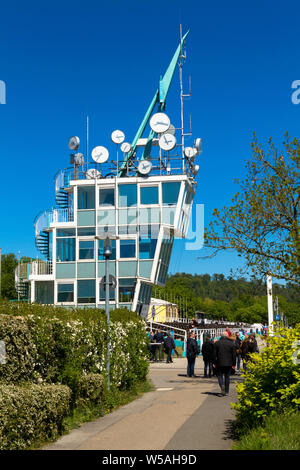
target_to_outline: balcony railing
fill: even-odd
[[[60,223],[73,222],[74,220],[74,212],[73,208],[69,208],[65,209],[54,209],[49,215],[49,222],[52,223]]]
[[[21,281],[19,280],[29,279],[29,276],[34,275],[49,275],[53,274],[53,266],[52,261],[48,261],[36,260],[37,261],[25,262],[20,262],[15,270],[15,276],[16,280]]]

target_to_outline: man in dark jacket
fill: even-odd
[[[162,361],[163,359],[163,352],[164,336],[160,329],[158,329],[153,338],[155,342],[156,343],[158,344],[155,349],[155,359],[157,362],[157,355],[159,349],[159,360]]]
[[[230,378],[231,370],[236,368],[236,350],[234,341],[228,338],[228,334],[226,331],[222,333],[221,339],[217,342],[215,344],[214,352],[215,356],[214,361],[214,367],[217,367],[217,372],[218,380],[221,390],[222,395],[228,395],[229,393]],[[226,378],[223,381],[223,375]]]
[[[212,375],[213,368],[214,352],[214,346],[211,340],[210,336],[206,336],[206,340],[203,344],[202,347],[202,353],[204,364],[204,378],[209,377],[209,379]],[[207,368],[209,371],[209,376],[207,373]]]
[[[194,371],[195,361],[197,356],[200,352],[198,344],[195,338],[195,332],[191,331],[188,338],[186,348],[186,356],[188,361],[187,370],[187,376],[190,377],[195,377]]]
[[[164,338],[164,342],[165,350],[167,354],[167,358],[166,363],[170,363],[173,362],[172,357],[172,350],[176,348],[174,340],[170,333],[171,332],[168,332],[166,338]]]

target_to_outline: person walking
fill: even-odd
[[[247,363],[251,360],[250,355],[251,354],[259,351],[256,339],[254,333],[250,333],[249,336],[246,335],[244,340],[242,341],[241,346],[241,355],[243,362],[243,371],[247,370]]]
[[[188,363],[187,368],[187,376],[190,377],[195,377],[194,371],[195,363],[197,355],[199,355],[200,351],[198,344],[195,338],[195,333],[196,332],[192,331],[189,333],[189,337],[187,341],[186,351],[186,355]]]
[[[211,341],[211,337],[208,335],[206,338],[205,342],[203,343],[201,351],[202,353],[204,364],[204,376],[205,378],[209,377],[209,379],[212,375],[213,371],[214,348],[214,346]]]
[[[155,349],[155,359],[157,362],[157,355],[159,349],[159,361],[162,361],[163,359],[163,352],[164,336],[160,329],[158,329],[153,338],[157,344],[157,345]]]
[[[166,363],[171,363],[173,362],[172,357],[172,350],[176,348],[174,340],[170,333],[171,332],[168,332],[166,338],[164,338],[164,341],[165,351],[167,354],[167,358]]]
[[[240,373],[241,355],[241,344],[242,342],[240,338],[240,333],[238,332],[237,331],[235,340],[236,354],[237,359],[236,364],[236,370],[239,374]]]
[[[218,380],[222,395],[229,395],[230,378],[231,372],[236,366],[236,352],[235,343],[229,339],[227,331],[224,331],[221,336],[220,340],[215,343],[214,354],[215,354],[214,361],[214,367],[217,367],[217,374]]]

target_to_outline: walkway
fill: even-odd
[[[110,414],[98,419],[93,422],[84,424],[67,435],[62,437],[55,443],[46,447],[47,450],[143,450],[229,450],[232,444],[228,432],[229,423],[234,419],[234,413],[230,405],[236,398],[234,380],[241,381],[240,376],[233,376],[229,396],[221,396],[219,387],[216,378],[204,379],[202,358],[197,358],[195,373],[199,376],[195,378],[186,378],[186,359],[175,357],[173,364],[159,363],[150,364],[150,378],[155,387],[155,391],[147,393],[142,397]]]

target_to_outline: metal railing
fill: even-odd
[[[73,222],[74,220],[74,212],[73,208],[67,208],[65,209],[55,209],[51,212],[49,214],[49,222],[52,223],[60,223]]]
[[[16,282],[25,279],[29,279],[29,276],[34,275],[49,275],[53,274],[53,265],[52,261],[48,261],[36,260],[37,261],[23,262],[19,263],[15,270],[15,278]]]

